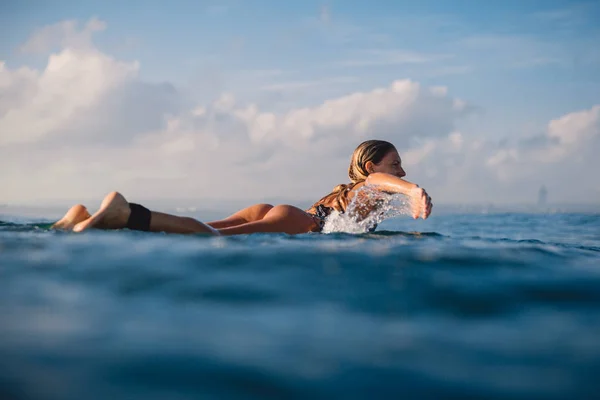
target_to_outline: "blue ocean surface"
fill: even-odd
[[[73,233],[52,231],[39,220],[0,217],[0,231],[0,398],[20,400],[165,399],[307,398],[522,399],[588,399],[600,397],[600,213],[462,213],[434,214],[426,221],[400,216],[382,222],[374,233],[286,234],[260,234],[232,237],[135,232],[126,230]]]

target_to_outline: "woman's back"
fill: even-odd
[[[333,189],[333,191],[316,202],[306,211],[311,214],[315,214],[315,213],[319,207],[338,211],[343,214],[346,210],[357,190],[364,185],[364,181],[352,183],[339,185]]]

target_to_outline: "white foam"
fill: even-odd
[[[410,205],[407,197],[401,194],[391,194],[383,193],[371,187],[365,186],[357,191],[357,194],[349,204],[345,213],[341,213],[334,211],[327,217],[322,232],[327,233],[343,232],[344,233],[365,233],[386,219],[402,215],[410,215]],[[356,210],[360,204],[356,199],[367,196],[371,199],[376,199],[380,201],[381,205],[369,213],[366,218],[359,220],[359,215]]]

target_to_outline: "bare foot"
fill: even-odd
[[[107,229],[118,229],[125,228],[131,211],[130,212],[129,204],[125,198],[118,192],[110,192],[104,199],[101,204],[100,208],[95,214],[81,222],[77,223],[73,228],[73,232],[80,232],[90,228]]]
[[[70,230],[78,223],[83,221],[91,217],[85,206],[78,204],[69,209],[67,213],[57,222],[51,226],[51,229]]]

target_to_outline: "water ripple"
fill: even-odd
[[[0,397],[17,399],[198,398],[363,398],[374,395],[384,398],[491,398],[532,399],[592,398],[597,392],[597,377],[600,372],[600,241],[596,215],[458,215],[417,222],[400,220],[373,233],[306,234],[297,236],[264,234],[218,238],[123,231],[95,231],[78,234],[48,231],[47,225],[0,221]]]

